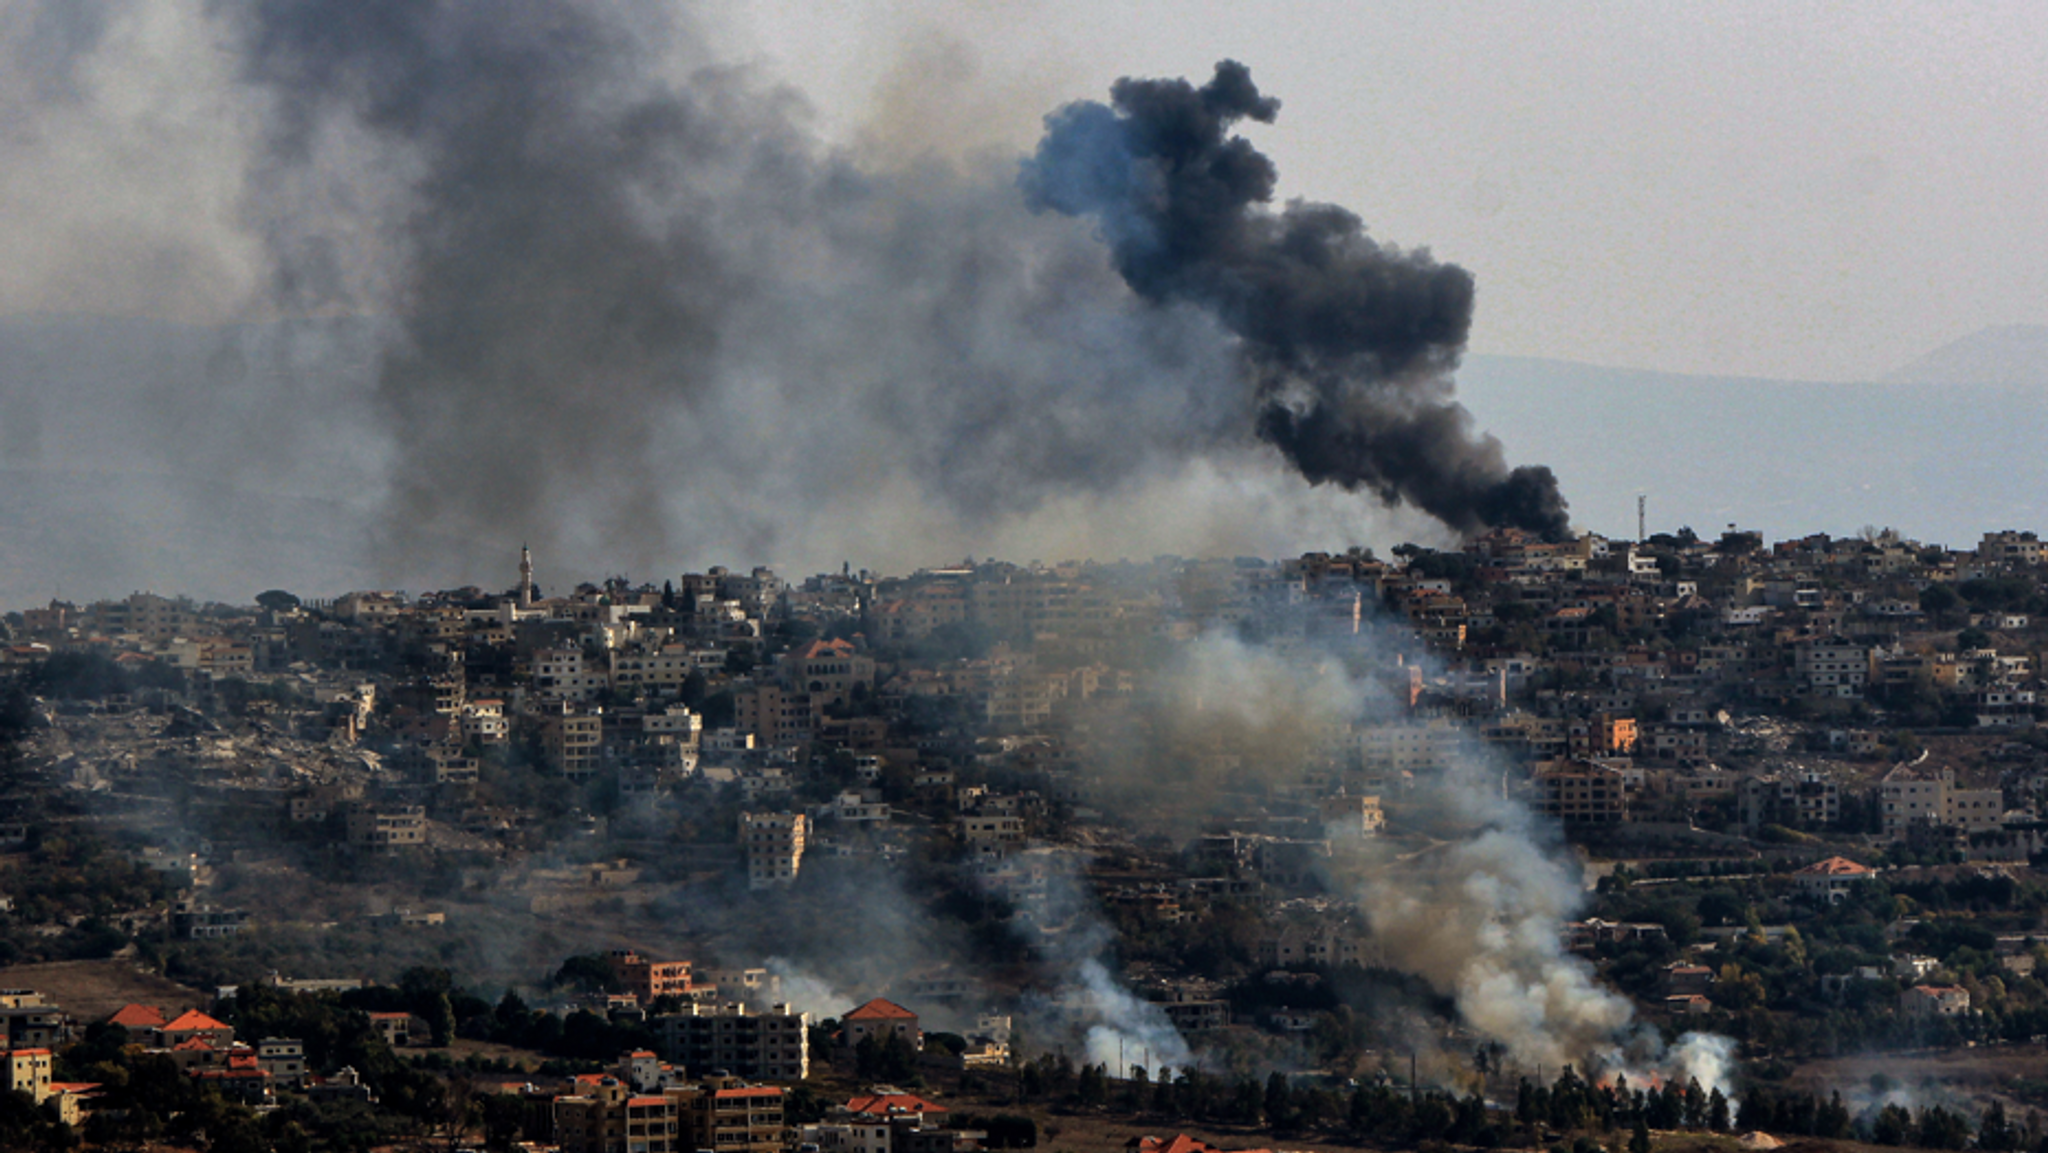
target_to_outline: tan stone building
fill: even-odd
[[[740,817],[740,839],[747,866],[750,888],[758,889],[794,883],[799,871],[808,829],[808,819],[804,814],[783,812],[771,813],[743,812]]]

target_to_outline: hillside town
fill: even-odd
[[[275,1147],[346,1148],[318,1119],[348,1111],[365,1132],[592,1153],[946,1153],[1020,1145],[1049,1108],[1126,1114],[1167,1132],[1219,1125],[1390,1141],[1506,1142],[1598,1127],[1753,1129],[1917,1143],[2031,1149],[2048,1091],[1959,1085],[1933,1103],[1760,1089],[1851,1053],[2029,1044],[2048,1032],[2048,881],[2032,867],[2048,848],[2048,739],[2038,727],[2048,552],[2034,532],[1994,532],[1959,550],[1878,531],[1775,542],[1735,529],[1558,541],[1497,529],[1457,549],[1043,565],[970,560],[893,577],[851,569],[788,580],[765,567],[544,587],[543,559],[521,549],[506,589],[362,590],[323,600],[273,588],[238,606],[154,594],[9,611],[1,628],[0,985],[9,1085],[30,1108],[8,1130],[99,1139],[239,1126]],[[1494,822],[1443,800],[1451,792],[1527,817],[1530,838],[1583,877],[1550,950],[1591,973],[1669,1042],[1695,1030],[1727,1036],[1755,1083],[1648,1093],[1580,1080],[1480,1021],[1355,894]],[[185,1000],[87,1003],[30,981],[87,962],[155,976]],[[1312,675],[1341,694],[1272,689]]]

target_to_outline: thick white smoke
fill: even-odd
[[[1564,948],[1563,927],[1583,906],[1585,891],[1576,859],[1557,833],[1506,792],[1502,766],[1474,741],[1466,741],[1446,771],[1418,773],[1411,792],[1394,798],[1405,821],[1427,825],[1442,844],[1406,855],[1370,838],[1340,847],[1332,863],[1332,888],[1356,903],[1370,924],[1374,944],[1391,967],[1419,975],[1454,1001],[1463,1024],[1500,1045],[1523,1067],[1577,1065],[1584,1070],[1698,1079],[1704,1087],[1729,1090],[1733,1045],[1725,1038],[1691,1033],[1667,1050],[1653,1029],[1637,1021],[1630,1000],[1601,984],[1591,964]],[[1191,643],[1161,677],[1153,703],[1158,745],[1169,756],[1192,747],[1255,750],[1273,780],[1296,776],[1317,745],[1339,738],[1363,717],[1389,715],[1388,697],[1369,670],[1393,667],[1396,639],[1385,635],[1338,653],[1295,642],[1282,649],[1212,632]],[[1141,765],[1133,778],[1162,780],[1160,765]],[[1215,781],[1175,780],[1175,789],[1214,789]]]
[[[1147,1063],[1149,1069],[1182,1068],[1194,1063],[1188,1045],[1158,1004],[1139,998],[1117,981],[1098,958],[1087,958],[1074,973],[1079,997],[1070,1001],[1085,1026],[1086,1061],[1105,1066],[1116,1076],[1128,1076],[1131,1064]]]
[[[865,999],[844,991],[829,979],[796,962],[777,956],[766,959],[765,968],[779,980],[780,1000],[799,1012],[809,1013],[815,1022],[835,1018],[862,1003]]]
[[[1151,1068],[1185,1067],[1196,1062],[1191,1050],[1160,1005],[1135,995],[1112,971],[1107,961],[1116,938],[1080,877],[1081,860],[1070,851],[1042,847],[1024,855],[1036,880],[1020,904],[1014,927],[1045,960],[1044,970],[1054,983],[1046,995],[1028,1005],[1036,1026],[1054,1037],[1071,1037],[1081,1045],[1084,1063],[1104,1065],[1114,1076],[1126,1076],[1131,1065],[1148,1063]]]

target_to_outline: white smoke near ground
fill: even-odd
[[[810,1014],[814,1022],[836,1018],[866,1000],[843,991],[836,984],[806,967],[783,957],[777,956],[767,959],[764,966],[779,982],[780,1000],[796,1011]]]
[[[1026,1001],[1027,1034],[1040,1037],[1040,1047],[1058,1047],[1064,1038],[1078,1045],[1084,1063],[1104,1066],[1114,1076],[1127,1076],[1132,1066],[1187,1067],[1198,1062],[1192,1050],[1159,1004],[1136,995],[1110,968],[1116,934],[1104,921],[1082,875],[1083,860],[1070,850],[1041,847],[1022,854],[1033,882],[1018,900],[1012,931],[1040,957],[1047,984]]]
[[[1195,1060],[1186,1042],[1158,1004],[1139,998],[1117,981],[1100,959],[1087,958],[1074,973],[1079,998],[1076,1009],[1085,1026],[1086,1061],[1109,1068],[1115,1076],[1126,1077],[1135,1063],[1154,1069],[1187,1067]]]
[[[1337,845],[1330,867],[1332,888],[1366,915],[1374,945],[1390,967],[1418,975],[1453,1000],[1461,1023],[1504,1048],[1524,1068],[1576,1065],[1591,1074],[1626,1073],[1632,1080],[1697,1078],[1704,1088],[1732,1089],[1733,1045],[1726,1037],[1690,1033],[1667,1047],[1654,1028],[1638,1020],[1631,1000],[1601,984],[1592,965],[1564,947],[1564,925],[1583,908],[1586,893],[1577,860],[1558,832],[1510,793],[1502,766],[1475,741],[1464,740],[1445,771],[1420,771],[1408,792],[1384,798],[1409,831],[1426,831],[1431,843],[1415,852],[1413,843],[1364,838]],[[1275,783],[1318,759],[1317,746],[1348,738],[1358,721],[1391,719],[1400,713],[1373,671],[1395,669],[1394,652],[1421,648],[1411,636],[1369,629],[1326,645],[1302,640],[1299,629],[1279,644],[1250,642],[1215,630],[1196,638],[1160,676],[1149,705],[1154,747],[1170,761],[1195,749],[1241,753]],[[1123,781],[1169,783],[1160,794],[1214,795],[1219,782],[1166,765],[1140,762]]]

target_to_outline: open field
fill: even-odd
[[[0,987],[34,989],[69,1012],[82,1025],[101,1020],[128,1003],[155,1004],[171,1015],[188,1008],[203,1008],[211,1002],[211,996],[120,960],[41,963],[0,968]]]
[[[2048,1111],[2048,1046],[2013,1044],[1947,1050],[1867,1054],[1810,1062],[1796,1069],[1789,1081],[1822,1092],[1838,1088],[1846,1099],[1873,1098],[1872,1077],[1887,1079],[1907,1104],[1946,1104],[1967,1106],[1972,1113],[1995,1097],[2003,1099],[2009,1112],[2023,1118],[2028,1110]]]

